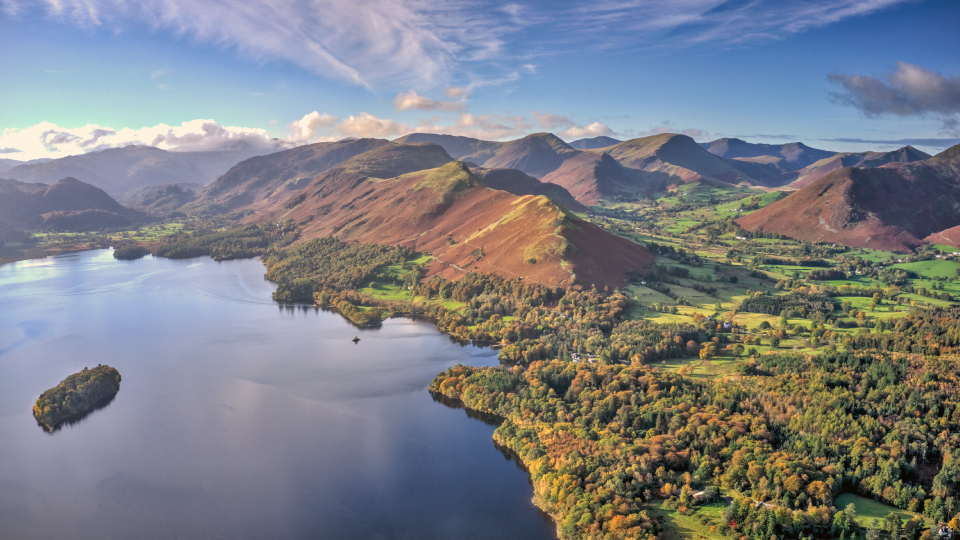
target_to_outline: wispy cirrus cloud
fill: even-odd
[[[866,116],[872,118],[888,115],[905,117],[914,116],[918,117],[933,116],[943,121],[943,133],[960,137],[960,75],[951,78],[917,65],[899,61],[894,71],[882,77],[851,74],[834,73],[828,74],[828,81],[840,86],[842,91],[831,93],[832,99],[837,103],[854,107]]]
[[[914,0],[753,0],[739,3],[726,0],[603,0],[587,3],[562,2],[545,4],[528,1],[503,4],[489,0],[273,0],[163,0],[0,0],[0,11],[15,18],[39,11],[51,18],[84,28],[121,32],[146,27],[225,46],[258,61],[283,60],[326,77],[341,79],[366,87],[423,90],[458,81],[468,81],[470,88],[506,83],[538,73],[537,55],[556,53],[557,47],[577,50],[688,46],[702,43],[743,44],[779,39]]]
[[[382,85],[431,86],[446,80],[457,63],[503,57],[505,35],[518,29],[518,22],[507,14],[488,9],[490,3],[471,0],[436,2],[425,0],[248,0],[241,2],[226,0],[166,0],[162,2],[147,0],[0,0],[3,12],[15,16],[40,9],[49,17],[84,28],[122,31],[143,25],[230,47],[256,60],[284,60],[327,77],[347,80],[363,86]]]
[[[650,37],[656,36],[656,44],[661,46],[692,45],[701,43],[742,44],[783,39],[791,35],[832,24],[847,18],[866,15],[900,4],[917,0],[793,0],[789,2],[778,0],[756,0],[745,2],[732,2],[728,0],[601,0],[582,5],[574,10],[577,15],[568,25],[609,45],[626,36],[630,45],[637,45],[644,37],[629,38],[630,33]]]

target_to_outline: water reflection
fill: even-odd
[[[43,431],[51,435],[59,431],[65,426],[74,426],[80,423],[86,418],[97,411],[105,408],[113,402],[116,397],[116,393],[94,404],[91,408],[84,412],[76,414],[66,418],[51,429],[37,420],[37,424],[41,427]]]
[[[452,409],[462,410],[466,413],[467,417],[477,420],[489,426],[498,427],[503,423],[503,418],[492,414],[472,409],[466,407],[461,400],[455,399],[436,392],[429,392],[434,401]]]

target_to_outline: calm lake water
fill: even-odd
[[[269,299],[274,287],[263,279],[264,266],[252,260],[217,263],[209,259],[116,261],[108,249],[0,266],[0,539],[458,539],[556,539],[554,524],[531,503],[532,491],[527,474],[491,441],[494,425],[433,400],[425,388],[435,374],[454,364],[496,365],[496,351],[453,343],[427,323],[393,318],[378,329],[358,330],[336,314],[303,307],[280,307]],[[119,394],[108,406],[50,435],[32,418],[31,406],[40,393],[74,372],[99,364],[115,366],[123,377]]]

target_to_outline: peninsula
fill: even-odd
[[[36,402],[33,411],[35,418],[45,429],[52,431],[66,419],[88,412],[98,404],[114,396],[119,390],[121,376],[115,368],[103,365],[92,369],[85,369],[69,376],[55,387],[44,392]]]

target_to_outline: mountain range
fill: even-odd
[[[276,151],[272,149],[262,149],[244,142],[226,150],[197,152],[172,152],[149,146],[133,145],[121,148],[113,148],[50,160],[37,160],[14,165],[3,172],[4,177],[30,183],[52,183],[67,177],[73,177],[114,194],[150,186],[174,183],[190,183],[205,184],[218,177],[239,162],[250,157]]]
[[[850,246],[902,252],[912,250],[926,242],[960,246],[960,166],[960,144],[930,158],[910,163],[892,162],[873,168],[846,167],[830,172],[788,196],[750,215],[738,219],[737,223],[746,230],[771,232],[810,242],[830,242]]]
[[[474,270],[555,285],[622,285],[628,272],[640,272],[655,258],[640,245],[609,233],[571,213],[589,211],[590,206],[662,196],[676,186],[693,183],[712,189],[751,187],[794,190],[789,196],[737,221],[742,228],[786,235],[797,239],[901,251],[913,249],[926,241],[955,245],[960,241],[960,169],[957,146],[932,157],[909,146],[892,152],[833,153],[794,143],[780,145],[754,144],[733,138],[700,143],[682,134],[660,134],[624,141],[603,137],[574,141],[576,147],[549,133],[536,133],[513,141],[497,142],[457,136],[416,133],[391,141],[380,139],[351,139],[311,144],[261,155],[244,155],[253,149],[232,150],[233,154],[168,152],[150,147],[127,147],[14,167],[7,174],[41,179],[65,170],[77,170],[114,190],[117,201],[95,185],[67,176],[53,184],[0,180],[0,221],[5,238],[22,229],[72,230],[127,226],[149,214],[162,216],[238,212],[250,223],[290,218],[300,226],[302,238],[335,235],[343,240],[401,244],[435,255],[429,273],[453,278]],[[209,176],[232,160],[237,160],[211,181]]]

